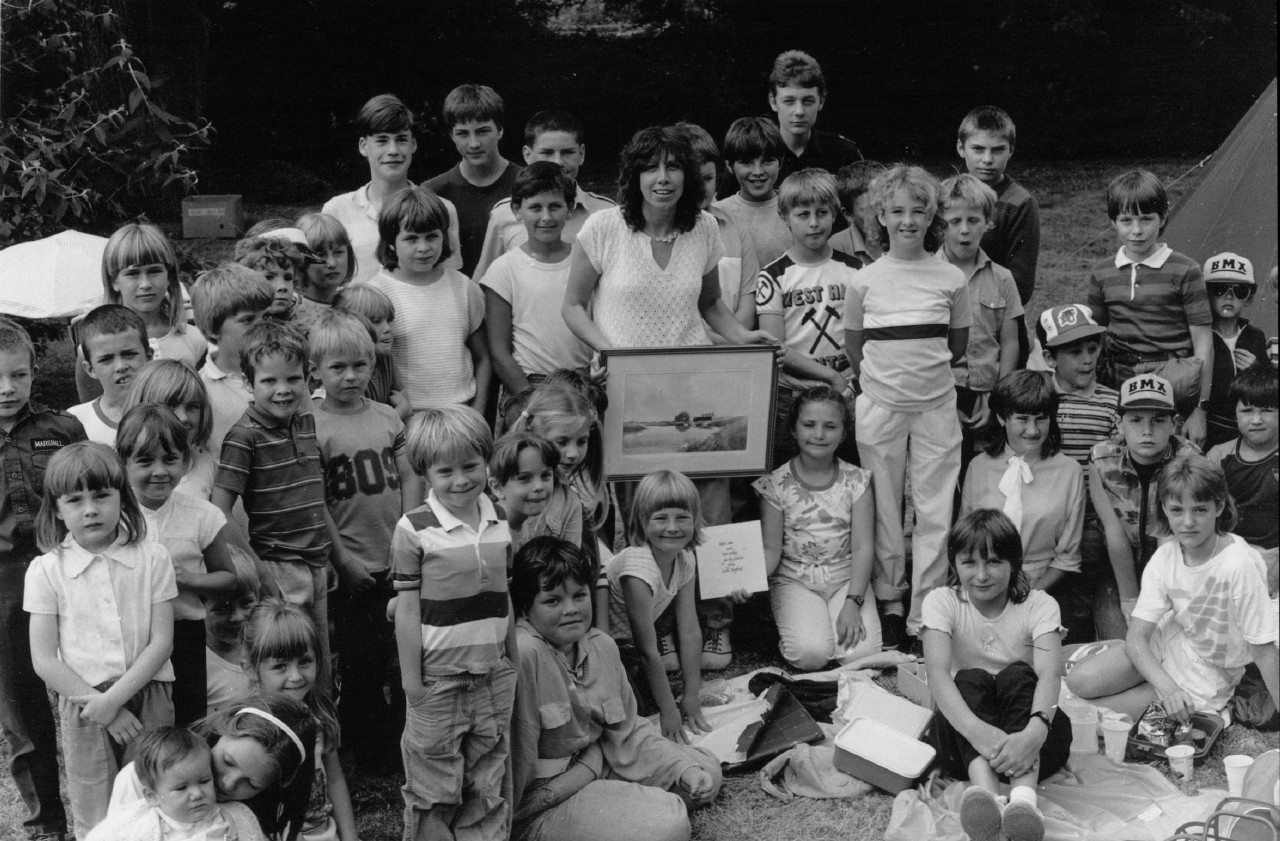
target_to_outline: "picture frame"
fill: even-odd
[[[608,349],[600,354],[607,370],[606,389],[609,407],[602,422],[603,457],[606,479],[616,481],[637,480],[658,469],[678,470],[691,478],[747,476],[767,474],[774,432],[774,408],[777,380],[776,348],[771,345],[712,345],[655,349],[627,348]]]

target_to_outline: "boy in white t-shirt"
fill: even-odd
[[[511,207],[526,229],[527,240],[495,259],[480,281],[485,297],[488,342],[493,369],[508,394],[518,394],[556,369],[584,367],[590,363],[591,349],[570,332],[560,313],[569,274],[571,246],[561,238],[577,193],[573,178],[556,162],[536,161],[517,175],[512,193]]]
[[[791,248],[760,271],[755,298],[760,329],[770,334],[786,347],[776,403],[778,429],[785,428],[795,394],[816,385],[825,384],[851,402],[853,397],[848,378],[850,363],[844,351],[843,333],[844,301],[848,285],[856,272],[856,260],[846,254],[835,252],[829,244],[832,228],[840,209],[835,177],[822,170],[806,169],[787,177],[778,193],[778,211],[792,235]],[[771,468],[776,468],[796,454],[798,448],[791,434],[776,434]],[[848,434],[837,451],[837,456],[853,465],[860,464],[853,434]]]

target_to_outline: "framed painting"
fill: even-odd
[[[608,373],[606,387],[609,403],[603,422],[604,469],[608,480],[635,480],[658,469],[676,470],[694,478],[759,475],[767,472],[774,427],[774,404],[777,376],[776,349],[773,345],[711,346],[652,349],[619,348],[601,353]]]

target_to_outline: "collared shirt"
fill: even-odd
[[[18,415],[8,434],[0,430],[0,563],[25,563],[39,553],[35,542],[34,521],[41,504],[45,468],[52,455],[67,444],[87,439],[81,423],[67,413],[53,410],[36,403],[29,403]]]
[[[443,505],[432,490],[424,505],[401,517],[392,538],[391,559],[393,589],[419,598],[421,618],[422,668],[423,677],[462,674],[487,674],[497,667],[505,653],[505,641],[509,622],[507,580],[510,562],[510,535],[507,523],[487,497],[479,496],[479,531],[458,518]]]
[[[1001,359],[1000,330],[1004,323],[1021,317],[1024,312],[1014,279],[1010,271],[994,261],[979,247],[974,268],[967,277],[972,320],[965,357],[952,369],[958,386],[981,392],[991,392],[998,381]],[[943,248],[937,254],[945,262],[951,262]]]
[[[803,154],[798,156],[788,148],[784,152],[777,181],[779,185],[791,174],[804,168],[818,168],[826,170],[834,176],[842,166],[864,159],[855,142],[837,133],[813,129]]]
[[[857,268],[863,268],[874,262],[876,258],[871,254],[867,248],[865,240],[861,233],[855,225],[851,225],[847,228],[835,234],[830,238],[829,243],[834,250],[855,258],[858,262]]]
[[[206,572],[204,552],[213,542],[227,522],[223,512],[207,500],[175,492],[158,509],[140,508],[148,525],[146,539],[160,544],[169,552],[174,567],[190,573],[202,574]],[[205,616],[205,609],[199,594],[192,590],[181,590],[174,606],[174,620],[202,620]]]
[[[98,554],[86,551],[69,534],[58,549],[35,558],[25,575],[23,607],[27,613],[58,616],[59,658],[91,687],[120,679],[149,644],[153,606],[176,598],[178,593],[169,552],[157,543],[145,540],[124,544],[117,542]],[[151,679],[170,682],[175,678],[168,659]]]
[[[473,279],[480,280],[485,274],[490,265],[500,256],[518,247],[528,240],[526,226],[518,219],[509,198],[496,203],[491,212]],[[576,193],[575,203],[561,234],[562,241],[572,244],[586,219],[593,213],[616,206],[614,201],[579,188]]]
[[[1150,531],[1156,522],[1159,503],[1155,490],[1156,478],[1143,485],[1123,439],[1118,434],[1114,439],[1094,445],[1089,461],[1097,467],[1102,486],[1125,535],[1135,552],[1136,569],[1140,572],[1157,547],[1160,539]],[[1200,453],[1198,449],[1191,441],[1172,435],[1168,450],[1155,469],[1156,473],[1181,453]]]
[[[249,524],[250,547],[264,560],[324,566],[329,559],[330,543],[325,521],[324,481],[316,435],[314,415],[310,412],[297,412],[286,421],[282,421],[252,404],[228,433],[223,443],[215,486],[241,496]]]
[[[208,394],[212,418],[211,434],[207,447],[214,454],[220,453],[223,440],[230,429],[242,416],[252,401],[251,389],[239,371],[228,372],[219,367],[210,356],[198,372]]]
[[[512,762],[516,804],[520,801],[529,783],[545,775],[537,772],[558,760],[564,765],[591,744],[600,744],[603,763],[616,778],[666,789],[675,784],[684,770],[702,763],[692,748],[666,740],[650,720],[637,715],[636,702],[614,642],[608,635],[596,628],[589,629],[570,655],[565,655],[545,639],[524,619],[516,624],[520,663],[512,721]],[[592,767],[599,777],[603,767]]]
[[[382,206],[375,206],[369,196],[370,183],[356,190],[330,198],[322,207],[322,212],[335,217],[346,229],[357,264],[355,273],[352,279],[353,283],[365,282],[383,268],[374,254],[381,238],[378,232],[378,217]],[[442,198],[448,212],[449,220],[448,238],[451,255],[439,264],[447,268],[461,269],[462,265],[458,215],[455,206],[448,200]],[[409,182],[408,187],[417,186]]]
[[[1099,324],[1108,328],[1107,347],[1111,353],[1163,356],[1192,349],[1190,326],[1211,326],[1212,317],[1202,273],[1198,263],[1162,244],[1152,255],[1136,263],[1126,256],[1122,247],[1113,258],[1096,265],[1089,277],[1088,304]]]

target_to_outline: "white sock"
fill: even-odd
[[[883,604],[883,613],[887,616],[897,616],[901,617],[905,616],[905,607],[902,601],[888,601]]]
[[[1038,798],[1036,790],[1032,787],[1019,785],[1012,787],[1009,797],[1010,804],[1017,802],[1025,802],[1032,806],[1036,806]]]

